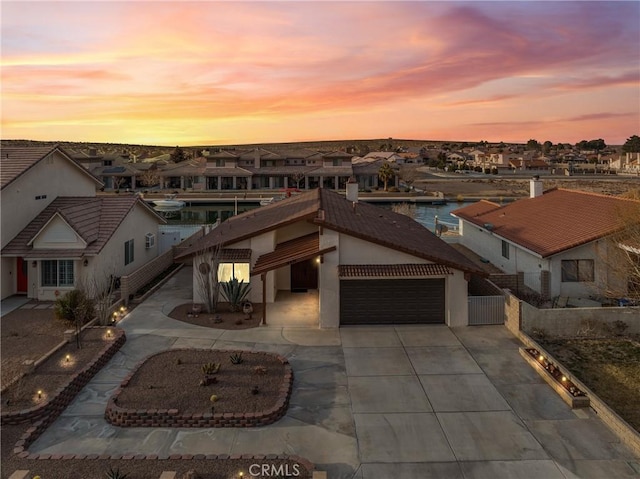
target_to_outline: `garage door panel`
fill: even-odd
[[[445,323],[445,279],[414,279],[400,280],[393,280],[342,280],[340,284],[340,300],[341,324],[405,324],[428,323]]]

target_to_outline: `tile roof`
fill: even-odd
[[[422,277],[452,274],[446,265],[439,264],[378,264],[374,265],[338,265],[339,278],[344,278],[383,277],[387,278],[392,277]]]
[[[183,258],[196,253],[201,249],[217,244],[228,245],[298,221],[306,221],[399,251],[461,270],[483,274],[485,273],[470,260],[411,218],[367,203],[357,203],[356,207],[342,195],[327,189],[316,189],[241,214],[230,218],[202,238],[194,240],[189,247],[176,257]]]
[[[196,253],[201,249],[219,244],[226,246],[262,233],[276,229],[282,226],[306,219],[313,219],[317,213],[319,201],[319,190],[314,190],[307,193],[299,195],[258,208],[250,210],[230,218],[223,222],[204,237],[194,239],[186,249],[175,257],[182,258]]]
[[[220,260],[223,261],[233,262],[234,261],[245,262],[249,262],[251,259],[252,249],[227,248],[223,248],[220,252]]]
[[[66,158],[74,165],[93,179],[97,184],[101,185],[100,180],[90,173],[90,172],[58,146],[46,146],[42,147],[3,147],[0,152],[0,189],[3,189],[50,154],[56,151]]]
[[[452,211],[451,214],[455,216],[459,216],[466,219],[475,217],[500,208],[501,206],[497,203],[492,202],[487,200],[481,200],[474,203]]]
[[[257,260],[251,274],[255,275],[267,272],[289,264],[310,259],[316,256],[335,250],[335,246],[320,250],[320,244],[318,232],[307,235],[284,242],[277,245],[273,252],[267,253],[260,256]]]
[[[246,169],[238,167],[220,167],[210,166],[212,167],[207,167],[200,173],[205,176],[216,177],[234,177],[232,176],[241,177],[247,177],[252,176],[252,173]]]
[[[18,256],[43,258],[62,257],[72,258],[95,255],[99,253],[131,210],[138,204],[158,218],[158,222],[167,222],[157,215],[146,203],[134,196],[98,197],[59,197],[54,200],[11,241],[2,250],[2,256]],[[60,215],[82,238],[88,245],[83,249],[38,249],[34,250],[30,243],[43,228],[56,214]]]
[[[547,257],[606,236],[620,230],[624,225],[622,212],[626,206],[636,207],[640,206],[640,201],[574,190],[552,189],[535,198],[522,199],[501,207],[487,202],[481,202],[456,210],[452,214],[472,223],[483,227],[490,224],[492,233],[534,252],[543,257]]]

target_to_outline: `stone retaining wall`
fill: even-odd
[[[67,384],[54,392],[49,400],[38,406],[24,410],[4,413],[0,414],[0,425],[20,424],[40,420],[29,430],[33,429],[38,424],[47,422],[47,426],[51,422],[67,407],[80,391],[120,348],[126,340],[125,331],[111,327],[114,337],[96,357],[93,361],[72,376]],[[26,447],[27,442],[25,439],[20,445]],[[107,328],[94,328],[98,330]]]
[[[543,330],[551,336],[556,337],[574,337],[579,331],[605,324],[611,325],[617,321],[621,321],[629,325],[625,333],[636,334],[640,333],[640,307],[608,307],[586,308],[571,308],[539,309],[525,302],[522,302],[522,315],[521,328],[524,332],[531,333],[534,329]]]
[[[195,428],[218,427],[253,427],[269,425],[281,418],[286,412],[292,390],[293,380],[293,371],[287,359],[282,356],[265,352],[233,351],[229,350],[228,354],[239,353],[274,357],[282,363],[285,369],[284,376],[284,381],[279,390],[279,397],[275,405],[270,409],[260,412],[234,413],[204,413],[188,415],[183,415],[176,409],[126,409],[117,405],[117,399],[123,388],[127,387],[130,381],[142,364],[153,356],[165,353],[164,351],[152,355],[143,360],[122,382],[120,386],[109,399],[105,413],[105,420],[114,425],[124,427],[178,427]],[[182,349],[174,349],[171,351],[179,351]]]
[[[132,273],[121,277],[121,284],[120,286],[121,296],[125,303],[128,304],[129,298],[169,267],[173,263],[174,253],[172,248],[144,265]]]

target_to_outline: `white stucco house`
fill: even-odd
[[[483,274],[474,263],[411,218],[357,200],[357,183],[347,183],[347,197],[326,189],[317,189],[232,217],[192,244],[175,259],[194,262],[194,303],[202,302],[197,284],[198,269],[202,261],[201,252],[213,247],[222,247],[222,263],[219,268],[219,280],[226,280],[232,275],[251,283],[250,301],[262,303],[268,317],[268,305],[278,301],[278,291],[311,291],[318,295],[318,326],[324,328],[334,328],[349,324],[445,323],[451,326],[468,325],[467,284],[471,273]]]
[[[157,256],[156,238],[159,224],[165,221],[141,200],[133,196],[97,196],[96,191],[103,184],[59,147],[31,147],[27,148],[3,148],[1,155],[2,250],[2,299],[15,294],[23,294],[39,300],[51,300],[73,288],[83,279],[104,278],[108,281],[109,275],[119,276],[130,273]]]
[[[543,182],[535,177],[531,181],[530,197],[504,205],[483,200],[452,212],[459,220],[460,242],[508,274],[523,273],[525,285],[547,298],[561,297],[576,298],[602,297],[608,291],[626,291],[628,278],[621,276],[619,269],[615,268],[616,247],[608,238],[625,226],[624,212],[640,207],[640,201],[574,190],[554,189],[543,192]]]

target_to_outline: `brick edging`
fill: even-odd
[[[262,355],[277,359],[284,367],[284,380],[279,390],[279,397],[274,406],[266,410],[259,412],[213,413],[203,413],[182,415],[177,409],[130,409],[117,406],[117,399],[122,390],[126,386],[142,364],[154,356],[167,353],[166,350],[151,355],[140,362],[134,369],[122,382],[120,386],[109,398],[105,412],[105,420],[110,424],[122,427],[175,427],[198,428],[225,427],[255,427],[269,425],[280,419],[286,412],[293,387],[293,371],[287,359],[283,356],[267,352],[257,352],[234,350],[224,351],[229,354],[240,353],[247,355]],[[171,349],[170,351],[203,351],[196,348]]]
[[[110,327],[114,337],[92,361],[79,371],[72,375],[67,383],[52,393],[50,398],[41,405],[20,411],[5,412],[0,415],[0,425],[15,425],[37,421],[28,431],[31,431],[29,437],[23,438],[17,442],[25,441],[19,445],[26,447],[38,437],[51,422],[57,418],[60,414],[72,401],[80,391],[111,358],[121,347],[126,340],[126,335],[122,329]],[[38,431],[35,437],[31,438],[32,434],[36,432],[31,430],[45,422],[48,424]],[[105,327],[93,327],[87,329],[108,329]]]

